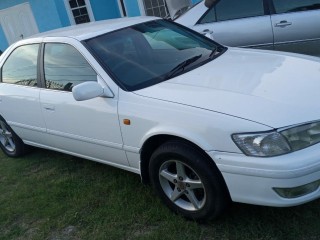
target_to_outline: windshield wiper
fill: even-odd
[[[186,67],[191,64],[198,60],[198,59],[202,57],[202,54],[195,56],[188,59],[179,64],[175,67],[166,75],[166,79],[173,78],[171,77],[175,76],[182,71],[184,71],[185,67]]]

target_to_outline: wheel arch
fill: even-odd
[[[21,138],[17,135],[11,127],[1,115],[0,116],[0,120],[1,130],[1,134],[4,141],[1,141],[0,145],[2,145],[0,147],[5,154],[10,157],[14,157],[14,158],[22,156],[27,152],[28,148],[23,142]]]
[[[154,135],[145,140],[140,151],[140,171],[142,182],[146,184],[149,183],[150,179],[149,174],[149,164],[151,156],[156,149],[161,145],[166,142],[171,141],[179,141],[195,148],[207,159],[208,164],[210,164],[213,168],[217,168],[221,175],[221,177],[224,181],[225,187],[229,194],[229,191],[227,187],[227,185],[222,174],[218,168],[217,167],[215,162],[214,161],[206,152],[203,148],[196,143],[193,142],[183,137],[169,134],[157,134],[159,135]]]

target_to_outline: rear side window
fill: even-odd
[[[74,47],[67,44],[53,43],[47,43],[45,46],[44,62],[45,82],[46,88],[51,89],[62,90],[67,91],[71,91],[74,86],[83,82],[90,81],[97,81],[97,75],[91,67],[86,60]]]
[[[206,23],[222,21],[238,19],[243,18],[260,16],[264,15],[264,9],[263,0],[248,0],[244,1],[234,0],[221,0],[223,1],[218,1],[218,3],[208,11],[206,13],[200,21],[201,24]]]
[[[34,44],[30,45],[27,45],[16,48],[7,59],[2,68],[2,82],[7,83],[20,85],[31,86],[37,86],[37,64],[39,44]]]
[[[276,13],[286,13],[303,11],[314,10],[320,9],[320,0],[277,0],[273,0]]]

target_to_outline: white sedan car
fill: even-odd
[[[231,201],[270,206],[293,206],[320,198],[320,113],[319,108],[320,62],[318,58],[257,50],[226,48],[200,34],[171,22],[157,18],[139,17],[104,21],[80,25],[45,33],[15,43],[4,52],[0,59],[1,74],[0,91],[0,145],[4,153],[12,157],[22,156],[29,145],[58,151],[121,168],[141,175],[143,182],[150,182],[162,200],[174,211],[188,218],[199,220],[219,216]]]

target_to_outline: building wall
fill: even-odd
[[[42,32],[62,27],[70,25],[70,24],[64,4],[63,0],[0,0],[0,10],[4,10],[11,7],[24,3],[29,2],[34,17],[38,28],[39,32]],[[2,29],[0,31],[0,43],[1,51],[8,47],[8,43]]]
[[[51,30],[59,27],[64,26],[70,25],[64,5],[63,0],[0,0],[0,9],[2,10],[22,3],[29,2],[30,5],[38,26],[40,32]],[[56,2],[59,6],[59,14],[57,9]],[[61,4],[63,4],[63,8],[61,8]],[[60,20],[60,16],[62,17],[62,21]]]
[[[114,18],[118,18],[121,17],[121,16],[117,0],[107,0],[109,1],[101,0],[90,0],[90,4],[96,21]],[[131,1],[133,0],[129,0]]]
[[[40,32],[42,32],[58,28],[63,26],[60,19],[60,15],[59,14],[56,6],[55,1],[31,0],[29,0],[32,10],[38,26]]]
[[[56,8],[56,12],[57,10],[60,20],[62,28],[63,27],[69,26],[70,24],[70,22],[65,5],[64,0],[54,0],[55,2]]]
[[[0,50],[3,51],[8,47],[8,43],[5,36],[4,32],[1,25],[0,26]]]
[[[140,0],[124,0],[124,3],[126,7],[128,17],[140,16],[141,15],[139,6],[138,1]]]

